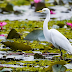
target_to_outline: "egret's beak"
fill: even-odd
[[[38,12],[42,12],[42,10],[38,10],[40,11],[35,11]]]

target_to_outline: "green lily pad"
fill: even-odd
[[[16,39],[21,38],[20,36],[15,29],[11,29],[11,30],[8,35],[7,38],[7,39],[11,39],[16,38]]]
[[[22,43],[13,42],[7,41],[5,42],[0,42],[5,45],[6,45],[6,46],[11,48],[13,50],[31,50],[33,49],[29,46]]]
[[[64,66],[60,64],[56,64],[52,66],[52,68],[53,72],[65,72],[67,68]]]
[[[52,71],[52,66],[57,64],[64,65],[66,64],[66,62],[62,60],[63,61],[58,61],[53,63],[47,68],[44,70],[48,71]]]
[[[13,11],[13,4],[9,3],[8,2],[5,8],[6,11]]]
[[[37,53],[34,55],[34,59],[45,59],[45,57]]]
[[[57,24],[61,29],[65,24],[60,23]]]
[[[44,38],[43,30],[34,30],[28,34],[24,39],[24,40],[28,40],[33,41],[33,40],[42,41],[46,41],[45,36]]]

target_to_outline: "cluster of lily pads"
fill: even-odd
[[[6,21],[2,21],[0,22],[4,22],[8,23],[4,26],[3,27],[3,31],[1,28],[0,33],[0,35],[7,34],[8,35],[11,29],[14,29],[20,34],[21,38],[19,39],[11,39],[17,42],[22,42],[27,45],[26,39],[25,41],[24,39],[28,34],[30,32],[34,30],[38,30],[38,29],[42,30],[43,26],[43,21],[27,21],[29,20],[23,21],[14,21],[4,20]],[[52,28],[53,25],[57,25],[61,28],[58,28],[58,32],[59,31],[65,36],[69,39],[72,39],[72,35],[71,37],[72,33],[71,31],[72,31],[70,26],[67,25],[66,22],[71,22],[71,20],[65,20],[63,21],[50,21],[49,24],[49,29]],[[47,42],[40,42],[42,43],[46,43],[46,45],[39,44],[39,42],[38,41],[34,41],[31,43],[30,41],[29,44],[31,47],[32,48],[37,48],[42,49],[42,48],[45,49],[45,47],[49,45],[49,43]],[[67,27],[68,28],[63,28],[64,26],[65,24]],[[49,46],[48,48],[50,48]],[[2,26],[1,25],[1,27],[2,27]],[[43,51],[44,51],[45,50],[43,50]]]
[[[2,34],[7,34],[6,37],[8,37],[8,35],[11,30],[11,29],[15,29],[17,32],[18,33],[19,33],[21,38],[17,39],[16,38],[12,39],[7,39],[10,40],[11,40],[18,43],[22,43],[26,45],[28,45],[33,49],[36,51],[39,51],[43,53],[48,53],[46,52],[55,53],[60,53],[60,50],[55,48],[56,47],[51,46],[51,44],[45,41],[39,41],[41,42],[35,40],[32,42],[28,41],[28,44],[26,39],[25,41],[24,39],[28,34],[29,33],[34,30],[42,30],[43,28],[43,21],[27,21],[29,20],[23,21],[16,21],[18,20],[14,21],[4,20],[5,21],[0,21],[1,23],[6,22],[7,23],[4,27],[3,25],[3,29],[0,29],[0,35],[5,36]],[[0,61],[2,64],[14,64],[12,63],[17,64],[19,63],[17,62],[25,63],[22,65],[26,67],[20,68],[16,68],[12,67],[13,70],[20,71],[43,71],[45,67],[43,66],[49,66],[50,64],[55,62],[59,60],[58,58],[53,58],[53,60],[52,61],[48,60],[44,60],[32,61],[17,61],[19,62],[15,61],[9,61],[11,62],[4,61]],[[49,24],[49,29],[53,27],[53,25],[56,25],[60,27],[56,29],[58,29],[58,31],[59,31],[69,39],[72,39],[72,32],[70,31],[72,31],[70,26],[67,25],[66,22],[70,22],[71,24],[71,20],[64,20],[62,21],[50,21]],[[63,58],[72,58],[72,56],[67,54],[66,55],[66,51],[62,50],[63,54]],[[32,50],[28,50],[30,51],[24,51],[22,52],[29,53],[33,53]],[[8,51],[8,50],[13,51],[13,49],[0,49],[0,50],[5,51],[5,50]],[[46,43],[46,45],[40,44],[40,42],[42,43]],[[64,28],[64,25],[68,26],[66,27],[68,28]],[[0,47],[2,44],[3,43],[0,43]],[[66,69],[69,71],[71,70]],[[1,70],[3,68],[2,66]],[[2,41],[1,39],[0,42]],[[69,62],[68,60],[67,63]],[[38,66],[37,68],[35,67]]]
[[[5,37],[8,41],[9,45],[7,46],[11,47],[10,49],[6,49],[4,48],[0,49],[0,51],[11,51],[15,53],[17,52],[16,46],[17,48],[19,45],[23,45],[26,47],[24,47],[26,51],[22,50],[22,49],[21,47],[22,52],[29,53],[33,53],[33,51],[39,51],[43,53],[60,53],[60,50],[54,47],[49,43],[45,41],[35,41],[37,40],[32,41],[24,40],[24,39],[28,34],[29,33],[34,30],[43,30],[43,21],[28,21],[30,20],[21,21],[23,20],[19,21],[18,20],[12,21],[7,20],[4,20],[0,21],[0,36],[1,36]],[[28,71],[35,72],[43,72],[47,71],[52,72],[52,65],[56,64],[55,62],[59,61],[60,59],[56,56],[55,58],[54,56],[52,60],[40,59],[33,61],[25,61],[21,60],[19,61],[15,61],[11,60],[11,61],[0,60],[0,64],[9,64],[14,65],[25,66],[23,67],[11,67],[13,70],[13,72],[27,71],[28,72]],[[69,20],[57,21],[49,21],[49,26],[48,24],[49,29],[54,28],[52,27],[56,26],[55,28],[59,31],[65,36],[67,37],[65,38],[72,39],[72,19]],[[4,3],[2,3],[0,7],[1,7],[1,9],[6,11],[9,10],[10,10],[8,7],[10,4],[11,6],[12,7],[11,10],[11,11],[13,10],[13,6],[12,4],[16,5],[23,5],[30,4],[29,0],[6,0],[8,1],[4,1]],[[14,29],[16,30],[16,34],[19,34],[20,38],[17,38],[17,39],[12,36],[14,36],[12,33],[11,38],[7,36],[9,36],[9,32],[13,29]],[[63,59],[68,59],[68,58],[71,59],[72,57],[72,55],[67,54],[65,50],[62,50],[63,54]],[[65,60],[67,61],[62,60],[64,61],[62,63],[66,64],[67,62],[67,64],[72,60]],[[0,39],[0,48],[3,44],[2,43],[2,39]],[[46,6],[53,6],[50,4],[46,3]],[[69,71],[72,72],[72,69],[68,69],[65,71]],[[30,50],[27,50],[27,46],[31,47],[30,48]],[[7,68],[5,67],[0,67],[0,70],[2,70],[3,68]],[[5,47],[8,45],[4,43],[5,44],[4,47]],[[13,43],[12,42],[10,46],[10,44],[11,40]],[[47,67],[50,66],[49,68]],[[32,1],[34,0],[30,0]],[[11,4],[9,3],[13,3]],[[14,44],[15,42],[15,46]],[[19,49],[20,51],[20,48]],[[60,63],[61,65],[61,62]]]

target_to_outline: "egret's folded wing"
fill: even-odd
[[[58,31],[54,29],[51,29],[51,36],[52,42],[54,46],[63,48],[63,49],[68,51],[72,50],[71,47],[71,45],[67,38]]]

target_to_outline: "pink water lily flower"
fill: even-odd
[[[41,1],[39,0],[34,0],[35,3],[39,3]]]
[[[8,37],[6,35],[2,34],[0,36],[4,37]]]
[[[56,14],[51,10],[50,10],[50,14]]]
[[[5,37],[4,36],[2,33],[0,36],[1,36]]]
[[[8,23],[4,22],[0,22],[1,30],[3,30],[2,26],[6,25]]]
[[[72,29],[72,23],[65,22],[68,24],[66,25],[70,25]]]

